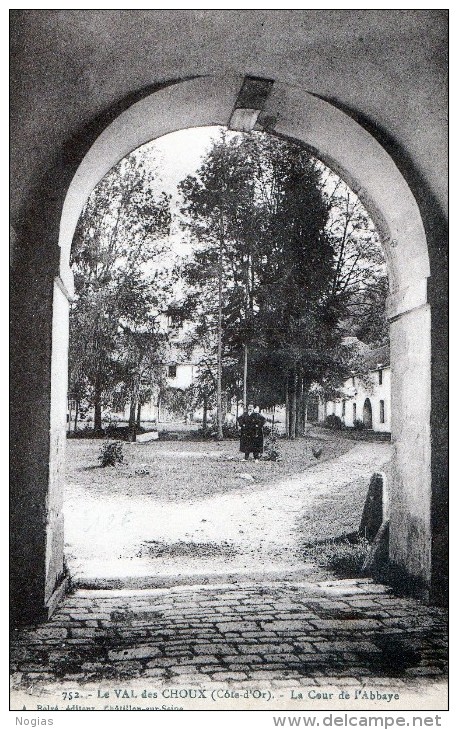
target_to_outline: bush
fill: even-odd
[[[263,457],[265,460],[274,461],[280,461],[282,457],[281,456],[281,452],[277,444],[275,436],[270,436],[266,440]]]
[[[334,414],[331,414],[326,417],[326,419],[325,423],[326,427],[336,430],[341,430],[343,425],[342,422],[341,418]]]
[[[224,423],[222,429],[224,438],[233,439],[238,439],[239,437],[239,432],[235,423]]]
[[[360,419],[355,419],[353,426],[354,429],[360,431],[365,429],[365,425],[363,421]]]
[[[196,433],[198,438],[201,439],[209,439],[216,438],[217,432],[212,428],[206,427],[208,428],[200,428],[194,433]]]
[[[79,438],[83,439],[87,438],[96,439],[104,438],[105,434],[104,430],[96,432],[90,425],[86,425],[82,428],[76,430],[78,431],[71,431],[69,434],[67,431],[67,438],[72,439],[79,439]]]
[[[306,548],[306,553],[308,557],[313,557],[319,565],[332,571],[338,576],[342,578],[352,578],[361,576],[362,568],[370,548],[370,543],[364,538],[355,538],[352,536],[346,536],[343,538],[339,538],[335,540],[331,540]]]
[[[121,432],[121,429],[116,422],[110,422],[106,428],[105,432],[108,437],[119,439],[121,435],[120,430]]]
[[[112,466],[116,466],[124,461],[123,446],[122,442],[118,441],[111,441],[103,444],[99,457],[101,467]]]

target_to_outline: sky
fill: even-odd
[[[172,223],[170,232],[167,238],[167,244],[168,252],[150,261],[147,269],[169,269],[180,260],[191,255],[194,248],[186,233],[180,225],[178,184],[190,174],[195,174],[214,140],[223,128],[219,126],[207,126],[181,130],[165,135],[138,148],[133,154],[140,153],[144,163],[151,165],[155,173],[156,187],[157,192],[166,192],[171,198]],[[334,174],[330,173],[327,184],[333,187],[338,179]],[[239,133],[225,130],[228,135],[236,135]]]
[[[151,150],[159,165],[159,171],[165,191],[173,195],[179,182],[189,174],[197,170],[206,152],[210,147],[212,138],[218,135],[220,127],[198,127],[174,132],[144,145],[144,150]]]
[[[212,139],[218,136],[221,127],[200,127],[181,130],[166,135],[144,145],[140,148],[157,169],[158,173],[158,188],[171,195],[172,212],[176,208],[177,198],[177,186],[187,176],[196,172],[211,145]],[[178,229],[177,218],[172,224],[172,228],[169,238],[169,244],[174,253],[179,257],[188,255],[190,251],[189,244],[185,241],[183,232]]]

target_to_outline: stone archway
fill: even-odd
[[[389,313],[392,356],[392,433],[394,448],[392,483],[390,487],[390,557],[393,563],[427,590],[431,584],[431,465],[430,400],[431,380],[430,307],[427,300],[427,281],[430,273],[427,242],[418,206],[408,185],[391,158],[377,141],[356,122],[329,103],[288,84],[247,77],[227,76],[223,78],[200,77],[165,87],[134,104],[116,118],[99,136],[82,161],[69,188],[64,204],[60,228],[60,273],[54,285],[51,385],[50,464],[47,510],[47,535],[44,604],[50,611],[58,597],[63,571],[63,526],[61,509],[66,408],[66,362],[68,342],[68,309],[72,294],[72,277],[69,265],[71,243],[78,218],[91,191],[113,165],[138,146],[170,132],[196,126],[221,125],[244,130],[255,128],[301,141],[315,155],[341,176],[359,197],[370,213],[379,231],[384,249],[390,281]]]
[[[363,409],[363,422],[366,429],[372,429],[373,425],[372,418],[372,407],[370,399],[366,398],[364,402]]]

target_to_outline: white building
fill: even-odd
[[[366,428],[379,432],[391,433],[391,385],[390,354],[389,345],[368,351],[363,356],[367,369],[364,374],[355,374],[346,379],[341,389],[342,397],[329,401],[320,400],[318,408],[318,420],[323,422],[331,414],[338,416],[346,427],[353,427],[356,422],[361,421]]]

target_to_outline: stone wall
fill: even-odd
[[[447,192],[446,75],[447,13],[441,10],[317,11],[211,11],[21,10],[12,12],[12,156],[11,219],[15,238],[12,271],[12,482],[12,595],[16,616],[25,621],[44,613],[63,575],[61,496],[65,377],[66,297],[56,278],[69,290],[67,273],[72,233],[84,201],[103,174],[136,144],[181,127],[228,122],[245,74],[275,81],[259,120],[275,133],[300,139],[343,177],[364,202],[382,234],[396,307],[392,325],[393,355],[393,435],[398,468],[391,495],[396,508],[391,557],[425,582],[434,600],[443,600],[446,572],[446,358],[446,228]]]

